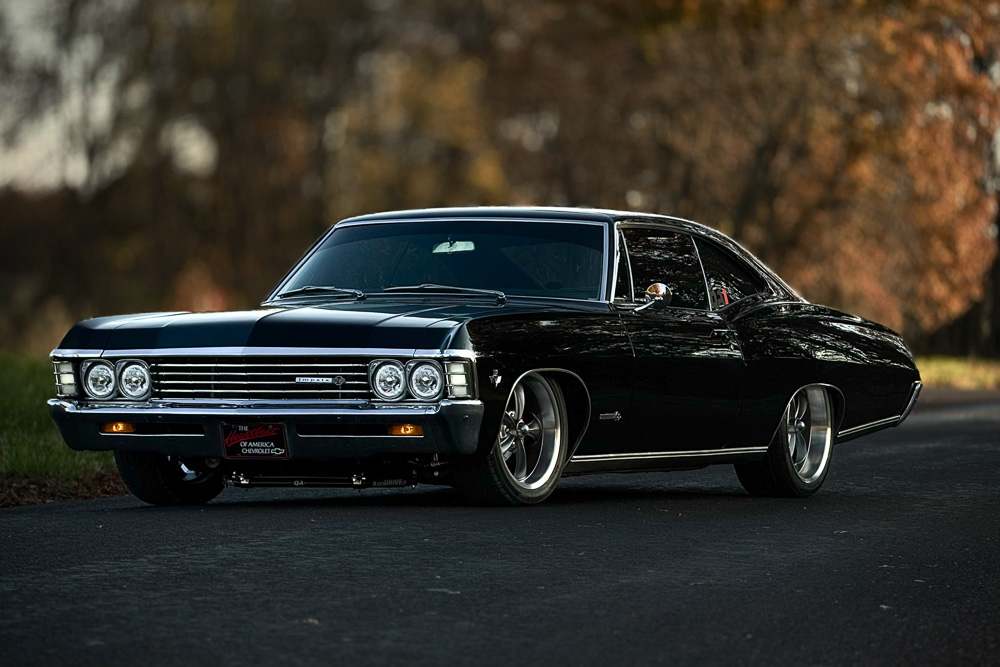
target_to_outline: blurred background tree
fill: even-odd
[[[0,286],[8,297],[0,318],[0,346],[47,353],[75,319],[129,310],[252,308],[321,231],[347,215],[396,208],[455,205],[528,204],[625,208],[694,218],[730,234],[778,271],[807,298],[862,314],[897,328],[920,350],[1000,354],[1000,269],[996,269],[1000,138],[1000,4],[951,0],[898,2],[631,0],[407,0],[329,3],[322,0],[159,0],[0,0]]]

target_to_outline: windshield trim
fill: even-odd
[[[443,217],[409,218],[378,220],[361,220],[337,223],[319,238],[283,278],[261,304],[271,304],[289,281],[309,258],[324,245],[329,237],[339,229],[357,226],[405,223],[442,222],[515,222],[553,224],[594,225],[603,227],[603,257],[600,296],[596,299],[587,299],[507,294],[508,298],[514,297],[543,299],[554,298],[562,300],[592,303],[610,303],[608,299],[609,233],[610,222],[586,220],[535,218],[492,216],[486,217],[462,217]],[[614,257],[613,248],[610,253]]]

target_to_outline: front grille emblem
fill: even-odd
[[[333,377],[315,376],[299,376],[295,377],[295,383],[315,383],[332,384],[338,387],[342,386],[346,383],[346,379],[342,376],[338,375]]]

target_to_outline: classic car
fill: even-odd
[[[877,323],[808,302],[735,241],[705,226],[673,217],[591,209],[501,207],[437,209],[382,213],[345,219],[321,237],[255,311],[210,313],[154,313],[92,319],[75,325],[52,354],[58,398],[49,401],[51,413],[68,446],[76,450],[112,450],[124,483],[141,500],[154,504],[204,503],[228,486],[294,486],[395,487],[422,483],[452,485],[478,504],[524,505],[543,501],[563,476],[593,473],[692,469],[731,463],[749,494],[803,498],[817,492],[827,476],[835,444],[902,423],[915,404],[922,382],[902,337]]]

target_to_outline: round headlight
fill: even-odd
[[[120,374],[120,390],[125,397],[132,399],[140,399],[144,397],[149,393],[151,385],[151,381],[149,372],[146,367],[141,364],[135,363],[130,363],[123,368]]]
[[[405,373],[402,365],[397,362],[390,361],[382,363],[378,366],[372,376],[374,394],[384,400],[399,400],[406,391]]]
[[[97,399],[107,399],[112,397],[115,392],[115,383],[114,372],[112,368],[109,364],[102,362],[96,362],[89,366],[85,374],[85,388],[90,396]]]
[[[410,371],[409,385],[411,393],[418,399],[429,400],[436,398],[440,395],[443,387],[443,378],[442,373],[436,364],[425,362],[417,365]]]

